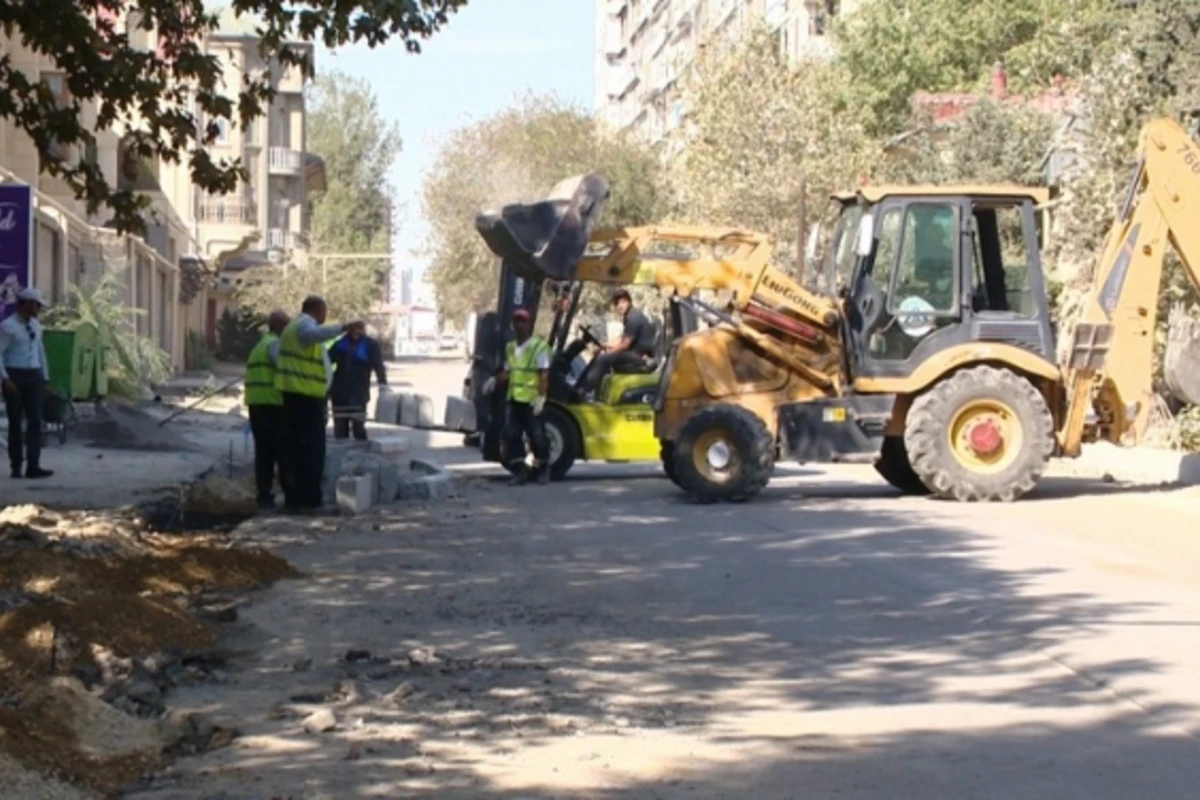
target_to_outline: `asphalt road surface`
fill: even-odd
[[[310,577],[281,584],[247,605],[230,641],[243,652],[228,683],[185,691],[176,700],[234,720],[244,736],[229,748],[186,761],[137,797],[150,798],[681,798],[1048,798],[1194,798],[1200,795],[1200,544],[1196,540],[1200,503],[1191,491],[1157,492],[1073,479],[1048,479],[1036,495],[1017,504],[973,506],[896,496],[866,468],[785,469],[757,502],[739,506],[701,507],[686,503],[653,466],[582,465],[560,484],[509,489],[496,469],[473,466],[469,450],[445,451],[469,479],[461,498],[427,508],[400,506],[347,523],[265,522],[245,535],[287,556]],[[324,707],[335,712],[339,727],[322,735],[304,732],[302,716]]]

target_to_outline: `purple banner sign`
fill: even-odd
[[[24,184],[0,184],[0,322],[15,311],[16,293],[30,285],[33,256],[33,202],[32,187]]]

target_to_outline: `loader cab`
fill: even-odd
[[[1014,345],[1053,361],[1054,345],[1040,256],[1037,207],[1048,199],[1045,190],[1013,187],[918,190],[881,188],[859,192],[860,215],[846,301],[846,369],[851,378],[906,378],[927,361],[950,348],[968,343],[993,342]]]

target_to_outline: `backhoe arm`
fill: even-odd
[[[1200,150],[1190,134],[1173,119],[1159,119],[1149,122],[1141,132],[1139,142],[1140,162],[1117,219],[1107,234],[1092,289],[1075,332],[1068,360],[1066,386],[1071,398],[1059,437],[1064,455],[1077,455],[1089,424],[1096,426],[1089,437],[1120,443],[1128,432],[1140,437],[1149,421],[1153,388],[1153,364],[1157,310],[1162,288],[1164,258],[1169,244],[1178,254],[1194,287],[1200,290],[1200,280],[1196,271],[1200,258]],[[1089,406],[1096,416],[1088,420]]]
[[[804,288],[785,273],[770,266],[772,247],[767,236],[756,233],[698,226],[646,226],[596,230],[589,239],[589,250],[580,261],[576,276],[579,280],[605,283],[651,285],[672,290],[676,295],[687,296],[697,289],[732,293],[734,307],[743,312],[756,306],[795,317],[797,321],[827,329],[836,325],[838,314],[836,303]]]

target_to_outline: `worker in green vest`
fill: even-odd
[[[282,451],[284,440],[283,395],[275,386],[278,351],[276,344],[289,321],[288,315],[282,310],[275,310],[268,317],[268,330],[247,357],[244,385],[244,402],[247,407],[255,451],[255,471],[258,505],[261,510],[275,508],[274,484],[277,474],[280,487],[286,489],[287,479]]]
[[[515,340],[507,343],[504,369],[497,376],[499,384],[506,385],[507,399],[506,450],[509,468],[513,475],[509,485],[522,485],[528,481],[529,475],[525,465],[525,450],[523,437],[528,436],[535,460],[535,472],[538,483],[549,483],[549,446],[541,417],[548,390],[550,360],[548,344],[532,333],[532,320],[527,310],[518,308],[513,314],[513,325]]]
[[[285,488],[285,505],[290,511],[311,512],[320,509],[323,504],[322,486],[326,452],[326,399],[333,375],[327,351],[322,344],[345,333],[347,325],[326,325],[327,307],[322,297],[313,295],[304,300],[300,314],[285,326],[276,345],[277,351],[275,386],[282,396],[285,440],[284,457],[288,464],[289,481]]]

